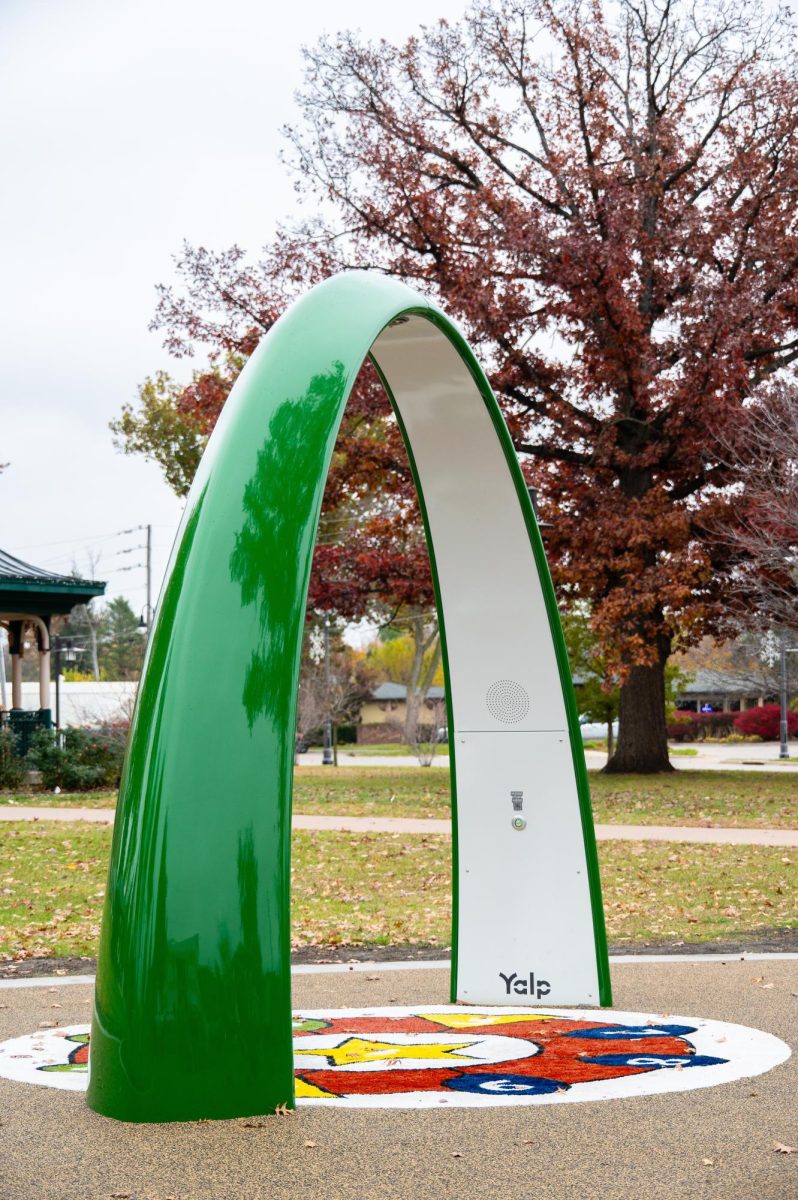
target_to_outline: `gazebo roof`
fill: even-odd
[[[88,603],[92,598],[105,594],[105,582],[80,579],[73,576],[57,574],[22,561],[0,549],[0,616],[14,614],[32,614],[40,616],[68,613],[75,605]]]

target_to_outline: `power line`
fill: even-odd
[[[138,525],[131,528],[97,535],[84,535],[52,542],[35,544],[28,544],[17,547],[18,550],[27,550],[44,548],[52,546],[68,545],[86,542],[105,540],[128,535],[147,527],[143,525]],[[155,527],[165,528],[163,524]]]

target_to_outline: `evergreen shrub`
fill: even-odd
[[[0,730],[0,789],[14,789],[21,785],[25,777],[28,767],[24,759],[18,755],[18,744],[16,734],[9,729]]]
[[[59,788],[63,791],[86,791],[105,788],[114,788],[118,785],[126,741],[112,730],[101,729],[67,728],[58,734],[53,730],[40,730],[32,740],[27,762],[41,772],[43,787],[48,790]]]

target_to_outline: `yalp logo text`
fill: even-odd
[[[533,996],[539,999],[549,994],[552,989],[549,981],[535,977],[534,972],[529,972],[528,976],[521,977],[514,973],[507,975],[499,971],[500,978],[504,981],[507,996],[513,992],[517,994]]]

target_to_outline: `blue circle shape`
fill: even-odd
[[[463,1074],[444,1082],[443,1086],[453,1090],[483,1095],[531,1095],[548,1094],[561,1090],[567,1090],[568,1085],[562,1082],[545,1078],[506,1074],[474,1073],[476,1074]]]

